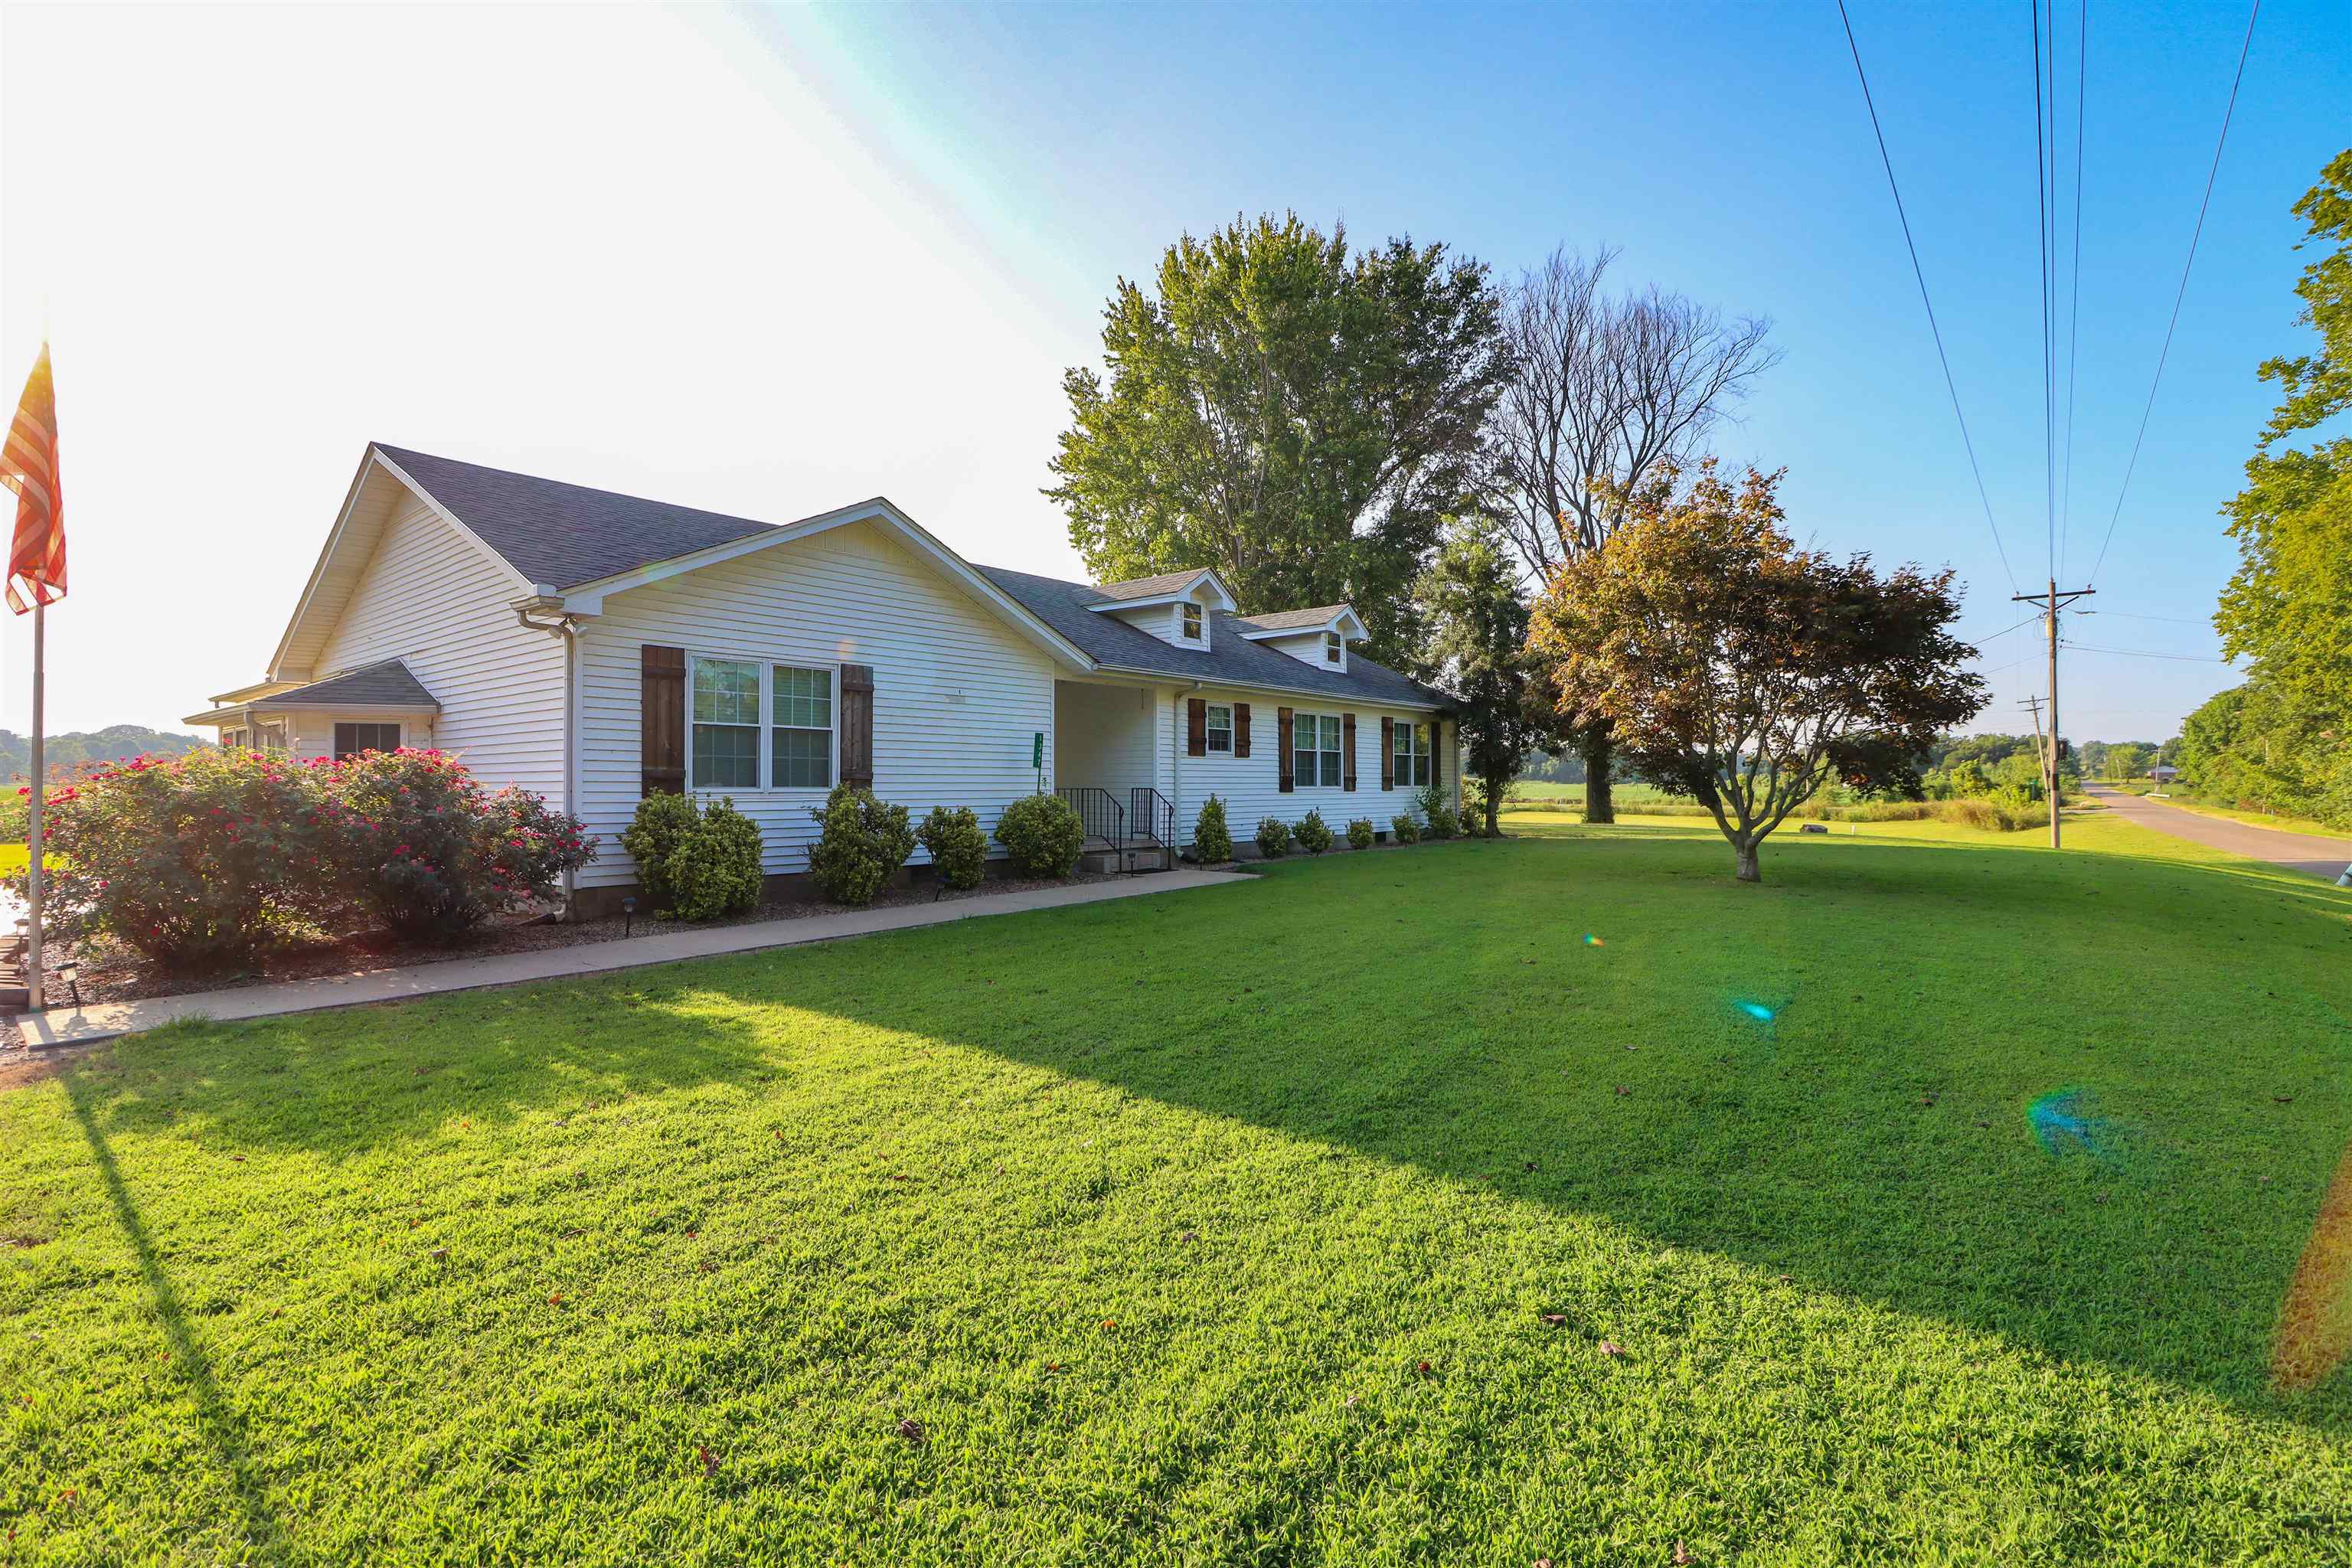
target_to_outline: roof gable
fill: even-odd
[[[467,527],[529,584],[554,589],[582,584],[772,530],[771,524],[458,461],[379,444],[372,447]]]

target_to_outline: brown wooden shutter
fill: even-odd
[[[686,779],[687,658],[681,647],[641,644],[641,795],[684,793]]]
[[[1206,756],[1207,752],[1206,731],[1206,715],[1207,704],[1204,699],[1193,698],[1187,700],[1187,731],[1186,755],[1195,757]]]
[[[1358,777],[1356,749],[1357,719],[1353,712],[1343,713],[1343,791],[1351,792],[1357,790]]]
[[[1239,760],[1251,757],[1250,704],[1237,702],[1234,707],[1234,756]]]
[[[1279,752],[1278,759],[1277,788],[1279,793],[1291,793],[1294,789],[1293,766],[1293,710],[1286,707],[1277,707],[1277,738]]]
[[[840,667],[839,734],[840,782],[870,791],[874,782],[874,672],[869,665],[845,664]]]
[[[1381,720],[1381,787],[1384,791],[1392,790],[1395,784],[1394,769],[1394,718],[1385,715]]]

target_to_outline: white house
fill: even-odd
[[[1158,862],[1190,840],[1202,802],[1221,795],[1237,841],[1268,814],[1294,823],[1317,807],[1336,830],[1364,816],[1382,832],[1430,781],[1459,798],[1448,698],[1351,651],[1366,628],[1345,604],[1244,617],[1219,574],[1207,569],[1097,586],[971,564],[881,497],[776,526],[372,445],[261,682],[219,694],[187,723],[215,728],[222,742],[312,758],[405,744],[453,752],[487,784],[522,784],[584,819],[600,855],[577,879],[582,901],[603,906],[635,879],[616,837],[652,790],[730,796],[761,826],[770,876],[804,874],[814,808],[836,781],[861,783],[920,816],[933,805],[969,805],[989,829],[1002,806],[1042,787],[1079,805],[1093,839],[1140,846]]]

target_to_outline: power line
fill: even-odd
[[[2181,277],[2144,412],[2110,522],[2089,580],[2095,581],[2114,533],[2144,439],[2173,337],[2218,172],[2262,1],[2253,0],[2232,84]]]
[[[2074,234],[2070,250],[2072,277],[2069,310],[2069,340],[2063,483],[2061,496],[2059,575],[2063,576],[2071,521],[2071,476],[2079,339],[2079,291],[2082,227],[2084,156],[2087,62],[2087,0],[2080,0],[2077,58],[2078,73],[2076,105],[2076,159],[2074,193]]]
[[[2067,641],[2064,646],[2074,650],[2178,661],[2229,664],[2229,659],[2207,656],[2189,656],[2145,650],[2136,650],[2104,647]]]
[[[2104,609],[2103,610],[2076,612],[2086,615],[2109,615],[2136,619],[2182,625],[2201,626],[2210,625],[2210,618],[2172,617]]]
[[[2000,560],[2015,590],[2017,584],[2001,542],[1956,387],[1899,190],[1853,33],[1844,0],[1838,0],[1840,14],[1892,194],[1951,401],[1986,518]]]
[[[1973,645],[1981,647],[1982,644],[1997,639],[2022,627],[2041,621],[2043,617],[2037,614],[1987,637],[1975,639]]]
[[[2044,134],[2045,113],[2043,27],[2041,0],[2030,0],[2035,102],[2037,206],[2042,314],[2042,347],[2044,364],[2045,518],[2049,565],[2054,580],[2056,565],[2053,341],[2053,337],[2051,245],[2053,224],[2050,188],[2053,184],[2050,153]]]

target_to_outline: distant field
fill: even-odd
[[[0,876],[13,875],[23,870],[28,863],[29,854],[27,844],[0,844]],[[54,856],[44,856],[45,867],[54,863]]]

